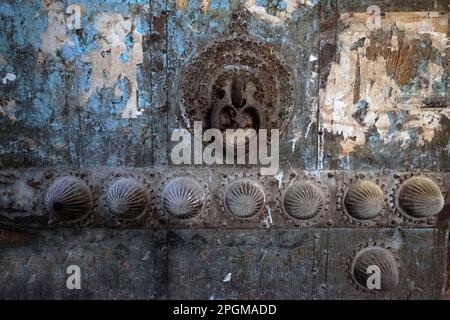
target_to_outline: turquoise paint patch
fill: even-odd
[[[125,63],[129,61],[129,57],[128,53],[121,53],[119,58],[122,63]]]
[[[15,15],[15,11],[13,7],[9,4],[5,3],[0,3],[0,15],[5,15],[3,16],[11,17]]]
[[[212,21],[209,21],[209,27],[212,28],[219,28],[219,26],[220,26],[218,22],[214,20],[210,20]]]
[[[51,97],[47,94],[40,93],[36,93],[36,97],[33,100],[33,106],[31,111],[28,116],[27,120],[29,125],[33,127],[43,127],[47,126],[52,115],[52,111],[50,103],[51,103]]]
[[[130,33],[125,36],[124,42],[127,47],[130,48],[134,45],[132,34]]]
[[[73,48],[70,47],[69,44],[65,43],[62,47],[62,56],[65,60],[70,62],[74,61],[75,57],[75,53],[73,49]]]
[[[150,26],[149,22],[140,17],[136,20],[135,25],[136,31],[141,34],[149,34],[150,32]]]
[[[281,11],[285,11],[287,9],[287,5],[286,1],[280,1],[277,6],[277,10]]]
[[[221,9],[227,11],[231,10],[230,3],[229,1],[222,0],[213,0],[210,5],[210,9],[212,10]]]
[[[81,62],[76,64],[76,68],[81,69],[81,73],[80,74],[77,82],[78,82],[79,89],[83,92],[87,93],[90,89],[91,81],[92,65],[88,63],[83,63]]]

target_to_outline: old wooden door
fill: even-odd
[[[0,299],[58,298],[195,299],[437,299],[445,297],[450,179],[449,34],[449,9],[447,1],[329,0],[175,0],[91,1],[13,0],[0,5]],[[174,132],[194,134],[196,121],[199,129],[280,129],[276,171],[266,176],[260,169],[268,164],[178,164],[173,162]],[[81,269],[81,290],[67,289],[67,267],[75,265]],[[381,288],[367,288],[369,265],[380,267]]]

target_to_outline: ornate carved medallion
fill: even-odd
[[[194,121],[202,121],[204,130],[211,128],[216,128],[222,131],[226,129],[284,129],[290,120],[294,106],[296,90],[296,85],[293,73],[281,55],[277,53],[275,47],[261,39],[248,34],[247,29],[249,14],[245,8],[233,14],[229,27],[228,33],[223,37],[217,39],[200,51],[197,56],[190,61],[183,72],[180,84],[180,106],[186,126],[192,130]]]

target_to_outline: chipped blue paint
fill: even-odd
[[[123,63],[125,63],[129,61],[129,56],[128,54],[124,52],[125,53],[121,53],[120,57],[120,61]]]
[[[71,4],[82,6],[81,30],[66,30],[66,41],[62,40],[55,53],[45,54],[41,44],[41,37],[49,27],[48,15],[50,11],[41,0],[11,0],[0,2],[0,53],[8,64],[0,66],[0,75],[15,74],[17,79],[4,85],[0,83],[0,98],[16,103],[14,109],[8,111],[11,119],[0,113],[0,125],[10,128],[17,137],[8,137],[12,142],[2,142],[1,153],[16,153],[29,161],[44,165],[56,159],[58,164],[103,165],[126,165],[132,163],[133,154],[144,154],[152,143],[152,137],[144,144],[140,139],[141,129],[145,128],[157,136],[158,130],[152,131],[164,117],[162,109],[171,107],[170,112],[176,112],[177,78],[186,62],[211,40],[225,34],[232,10],[239,1],[212,0],[207,12],[202,12],[200,1],[189,1],[187,10],[175,10],[175,1],[121,0],[62,0],[62,13]],[[314,82],[309,83],[314,64],[309,62],[310,54],[318,58],[319,7],[301,5],[285,23],[276,26],[260,19],[251,19],[249,30],[251,34],[260,37],[279,48],[296,71],[299,88],[298,110],[292,126],[296,132],[285,133],[291,140],[294,133],[303,132],[302,139],[298,142],[294,153],[285,156],[306,169],[315,169],[318,145],[314,132],[314,123],[307,138],[303,138],[311,120],[309,113],[317,107],[311,103],[317,92]],[[124,75],[91,93],[95,69],[94,54],[111,55],[101,45],[112,41],[97,29],[98,16],[105,14],[121,14],[125,18],[134,17],[132,29],[145,36],[143,43],[144,63],[129,68],[136,68],[137,108],[145,111],[135,119],[122,119],[122,112],[130,98],[133,81]],[[368,151],[383,147],[398,149],[396,138],[400,127],[412,119],[405,110],[389,113],[390,124],[386,141],[381,141],[379,133],[367,127],[367,145],[363,147]],[[417,88],[427,81],[425,72],[430,62],[440,65],[446,65],[445,58],[436,52],[430,60],[419,62],[418,69],[423,75],[400,89],[406,97],[417,95]],[[121,39],[113,39],[124,46],[120,55],[110,64],[121,67],[133,60],[133,49],[137,41],[130,32]],[[287,10],[287,0],[257,0],[257,4],[265,8],[269,14]],[[444,71],[440,80],[432,80],[433,91],[437,98],[445,98],[448,85],[448,71]],[[156,20],[167,9],[167,28],[159,34],[157,28],[151,25],[152,14]],[[412,141],[421,141],[420,127],[408,131]],[[152,159],[139,159],[141,165],[152,165]],[[336,141],[324,141],[336,148],[339,138],[333,137]],[[418,48],[428,48],[426,36]],[[291,153],[292,143],[285,143],[284,149]],[[354,109],[364,109],[364,102],[360,101]],[[85,104],[79,97],[90,93]],[[68,152],[67,158],[60,159],[61,152]],[[421,149],[408,151],[420,155]],[[319,4],[319,0],[309,0],[314,4]],[[65,146],[62,150],[53,145]]]
[[[129,48],[133,47],[134,44],[133,39],[131,34],[129,34],[125,37],[124,41],[125,45]]]
[[[12,5],[11,5],[7,3],[0,3],[0,15],[3,15],[9,17],[13,17],[15,15],[15,11]]]
[[[146,35],[146,34],[150,34],[150,27],[148,19],[142,18],[144,17],[139,17],[136,22],[135,25],[136,30],[138,33]]]
[[[280,1],[277,5],[277,10],[281,11],[285,11],[287,7],[287,5],[286,1]]]

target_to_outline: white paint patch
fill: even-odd
[[[56,150],[62,150],[66,148],[66,144],[63,142],[60,142],[56,143],[53,145]]]
[[[42,6],[47,12],[48,22],[48,26],[46,31],[40,34],[41,44],[40,49],[43,54],[56,56],[57,51],[66,40],[66,25],[65,18],[64,7],[63,3],[59,2],[51,3],[50,5],[48,1],[42,0]]]
[[[31,283],[35,282],[37,277],[36,278],[36,274],[33,274],[27,282],[27,284],[31,284]]]
[[[208,12],[211,2],[211,0],[201,0],[200,3],[200,8],[203,13],[204,13]]]
[[[264,222],[267,228],[271,228],[270,227],[273,223],[272,215],[271,214],[271,210],[269,206],[266,206],[266,207],[268,214],[266,218],[265,217]]]
[[[274,15],[268,13],[265,7],[257,5],[255,0],[247,0],[245,5],[248,10],[257,17],[262,20],[268,23],[274,24],[276,25],[281,24],[291,18],[292,14],[296,11],[299,5],[314,6],[316,5],[309,0],[285,0],[286,4],[286,9],[282,11],[277,10],[276,14]]]
[[[436,109],[423,109],[423,100],[427,98],[433,98],[442,94],[433,89],[433,84],[441,81],[444,73],[444,67],[431,62],[428,63],[428,83],[420,85],[415,92],[403,92],[395,80],[388,75],[387,61],[381,56],[374,60],[370,60],[364,55],[370,44],[369,36],[371,32],[366,25],[367,14],[361,13],[356,13],[351,15],[345,14],[341,16],[341,23],[347,27],[338,35],[339,61],[333,64],[327,82],[326,88],[320,92],[319,96],[321,100],[321,119],[324,129],[335,134],[342,134],[344,138],[341,144],[342,150],[340,156],[343,157],[366,143],[366,129],[374,126],[377,130],[383,143],[397,141],[401,143],[402,147],[407,147],[411,140],[410,130],[421,128],[422,132],[416,141],[419,146],[432,139],[440,128],[440,119],[444,116],[450,117],[450,108]],[[432,40],[432,43],[444,57],[445,53],[445,40],[447,36],[447,25],[442,26],[441,16],[431,19],[427,13],[405,12],[397,13],[387,12],[382,20],[382,30],[388,32],[395,25],[405,36],[407,42],[420,38],[420,34],[427,33]],[[363,123],[358,123],[352,116],[357,110],[357,106],[353,102],[353,93],[357,77],[358,58],[359,62],[360,89],[359,98],[368,102],[368,108]],[[409,118],[402,120],[403,128],[389,132],[394,125],[388,114],[404,110]],[[398,50],[398,37],[391,37],[390,48],[394,51]],[[355,50],[351,50],[355,43],[362,38],[366,38],[362,46]]]
[[[294,133],[294,138],[289,141],[293,143],[292,144],[291,152],[294,153],[296,145],[296,143],[300,140],[301,136],[301,133],[296,133],[295,135]]]
[[[275,175],[274,178],[278,181],[279,187],[279,189],[281,189],[283,177],[284,175],[283,171],[281,171]]]
[[[311,119],[306,131],[305,135],[305,139],[308,137],[311,127],[314,122],[314,121],[315,120]]]
[[[10,82],[14,82],[16,79],[16,75],[11,73],[7,73],[5,77],[2,79],[2,83],[5,84],[9,83],[8,82],[8,81]]]
[[[227,273],[224,278],[223,281],[224,283],[227,282],[231,281],[232,275],[231,273]]]
[[[134,16],[126,17],[116,13],[99,13],[96,18],[96,28],[101,34],[97,41],[100,47],[100,50],[92,50],[87,56],[83,57],[83,61],[92,64],[91,86],[88,92],[81,95],[81,105],[86,104],[90,96],[102,88],[115,88],[115,94],[118,99],[123,94],[117,86],[117,81],[124,78],[128,81],[130,89],[128,101],[122,112],[122,118],[135,118],[143,113],[139,109],[137,103],[137,66],[143,63],[142,35],[135,29],[134,24],[137,20]],[[129,33],[132,33],[133,43],[132,48],[127,48],[124,40]],[[121,61],[121,56],[125,55],[126,59]]]
[[[150,257],[150,251],[146,251],[146,252],[142,259],[144,261],[148,260]]]

